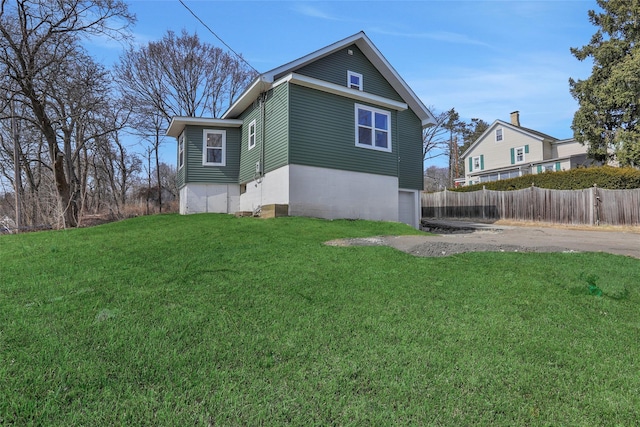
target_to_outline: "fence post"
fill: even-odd
[[[445,188],[442,194],[442,203],[440,211],[439,209],[440,214],[439,218],[446,218],[448,215],[447,209],[448,203],[448,195],[447,188]]]
[[[484,221],[485,217],[486,201],[486,187],[487,186],[483,185],[482,194],[482,218]]]
[[[595,225],[597,226],[601,225],[600,224],[599,205],[600,199],[597,192],[597,184],[594,183],[592,189],[593,209],[592,207],[593,213],[592,215],[595,217]]]

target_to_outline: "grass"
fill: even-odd
[[[472,253],[424,260],[386,247],[327,247],[322,243],[333,238],[415,233],[404,225],[361,221],[327,221],[299,218],[264,220],[214,215],[166,215],[134,219],[95,228],[0,237],[0,425],[499,425],[637,425],[640,421],[640,260],[605,254]],[[589,286],[596,283],[603,296],[590,295]]]

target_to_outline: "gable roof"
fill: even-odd
[[[249,87],[229,109],[222,115],[222,119],[236,118],[252,103],[256,100],[261,93],[271,88],[283,78],[296,79],[296,83],[300,83],[300,75],[293,73],[297,70],[312,62],[319,60],[337,51],[353,44],[357,46],[400,96],[406,105],[411,108],[421,121],[423,126],[435,123],[435,118],[422,102],[370,40],[362,31],[351,36],[290,62],[266,72],[257,77]],[[320,81],[316,81],[316,85],[321,85]],[[304,80],[312,80],[308,78]]]
[[[483,140],[487,135],[491,133],[499,126],[506,127],[518,132],[525,134],[535,139],[542,140],[548,140],[551,142],[557,141],[557,138],[551,136],[538,131],[527,128],[521,126],[517,126],[511,123],[506,122],[501,120],[495,120],[485,131],[485,132],[472,143],[462,155],[463,158]]]

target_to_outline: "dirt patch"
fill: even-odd
[[[484,229],[463,228],[457,232],[403,236],[382,236],[367,238],[342,239],[326,242],[327,245],[340,246],[389,246],[420,257],[439,257],[468,252],[561,252],[565,253],[586,252],[603,252],[640,258],[640,235],[632,232],[593,231],[530,227],[500,226]]]

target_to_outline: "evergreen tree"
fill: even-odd
[[[572,127],[576,139],[581,142],[587,144],[590,157],[600,161],[607,161],[614,152],[621,165],[640,166],[640,46],[640,0],[596,0],[603,12],[589,11],[589,21],[598,28],[588,44],[580,48],[572,48],[571,53],[580,61],[590,58],[594,61],[591,76],[584,80],[569,79],[571,95],[579,102],[579,108],[574,117]]]

